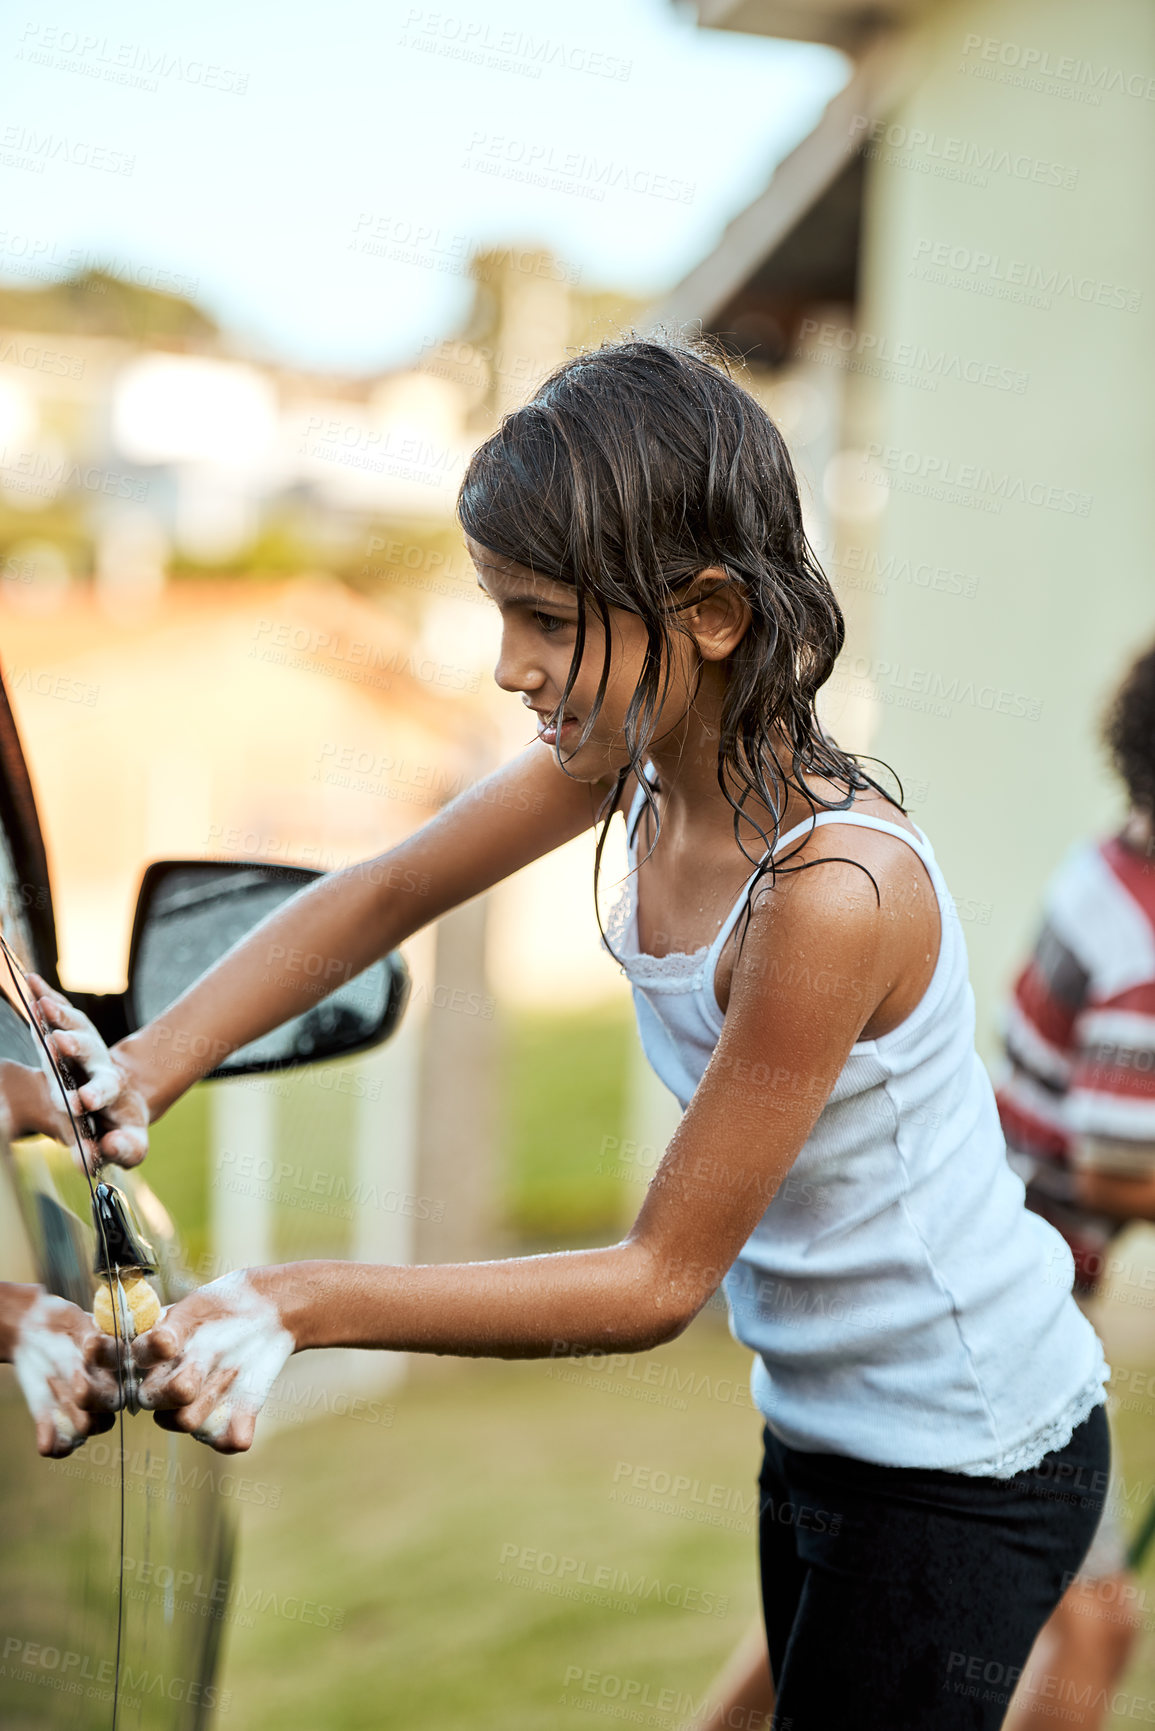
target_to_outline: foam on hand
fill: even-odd
[[[278,1308],[254,1289],[242,1271],[234,1271],[199,1289],[198,1298],[216,1297],[224,1301],[226,1314],[202,1322],[189,1337],[182,1361],[196,1367],[205,1379],[225,1371],[235,1373],[227,1389],[193,1435],[209,1444],[221,1440],[235,1415],[242,1414],[257,1417],[283,1367],[295,1349],[295,1341],[282,1322]]]
[[[35,1422],[51,1419],[57,1447],[75,1448],[84,1437],[61,1405],[51,1386],[53,1381],[66,1384],[84,1368],[84,1355],[70,1333],[53,1327],[54,1320],[73,1308],[57,1296],[41,1294],[22,1319],[12,1355],[13,1368],[27,1406]]]

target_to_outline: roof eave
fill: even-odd
[[[790,232],[861,147],[869,123],[889,111],[910,75],[907,33],[890,29],[878,32],[863,53],[849,82],[828,104],[818,125],[781,161],[763,192],[728,224],[714,248],[648,313],[649,324],[678,327],[709,319],[723,307]]]

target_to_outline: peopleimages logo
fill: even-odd
[[[921,237],[915,242],[911,274],[922,280],[963,287],[985,296],[1025,302],[1048,310],[1053,298],[1066,298],[1102,308],[1138,312],[1142,297],[1140,289],[1081,275],[1059,266],[1043,265],[943,240]]]
[[[60,134],[37,131],[34,127],[13,123],[0,130],[0,160],[7,166],[42,173],[49,162],[59,163],[127,176],[134,174],[136,157],[111,147]]]
[[[850,146],[863,144],[866,156],[950,178],[970,178],[973,184],[986,187],[989,174],[1002,174],[1015,179],[1072,190],[1077,186],[1079,169],[998,146],[856,114],[847,132]]]
[[[903,487],[904,482],[928,483],[927,490],[938,489],[958,495],[957,502],[980,504],[985,509],[998,512],[1006,502],[1017,502],[1087,518],[1090,513],[1094,496],[1047,482],[992,469],[976,463],[959,463],[949,456],[912,450],[875,442],[866,447],[866,459],[880,465],[880,483],[901,490],[924,490],[917,487]],[[864,469],[864,479],[870,472]]]
[[[693,204],[697,185],[637,163],[562,150],[551,144],[477,131],[472,133],[462,167],[572,192],[602,202],[607,190],[632,193],[685,204]]]
[[[242,95],[247,91],[249,73],[151,45],[124,41],[95,34],[88,34],[54,24],[26,21],[16,56],[18,60],[69,71],[155,93],[162,78],[223,93]]]
[[[1001,715],[1038,720],[1042,710],[1041,699],[932,668],[923,668],[860,655],[842,663],[835,680],[855,680],[880,697],[890,690],[950,706],[957,703]]]
[[[85,372],[85,361],[78,357],[29,342],[21,338],[8,337],[0,341],[0,364],[8,364],[61,377],[82,378]],[[5,569],[11,568],[11,559],[5,561]]]
[[[715,1616],[724,1616],[729,1608],[729,1597],[678,1581],[666,1581],[643,1574],[633,1576],[627,1568],[579,1557],[506,1542],[501,1547],[497,1579],[505,1584],[519,1584],[517,1576],[537,1576],[586,1588],[595,1593],[613,1593],[628,1601],[658,1601],[669,1606]]]
[[[831,365],[900,383],[917,383],[922,389],[935,390],[942,379],[1024,394],[1029,380],[1029,373],[994,362],[940,348],[811,318],[804,318],[799,328],[799,349],[804,358],[820,365]]]
[[[1094,63],[1072,56],[1055,56],[1049,49],[971,33],[964,37],[962,55],[965,60],[1013,71],[1032,81],[1050,79],[1099,97],[1105,92],[1149,101],[1155,99],[1155,77],[1149,73]]]
[[[538,38],[517,29],[500,29],[490,23],[437,10],[410,8],[404,21],[400,46],[417,48],[539,80],[545,67],[587,74],[620,82],[628,81],[634,62],[548,36]]]

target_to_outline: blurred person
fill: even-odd
[[[702,1715],[683,1727],[679,1731],[768,1731],[773,1722],[775,1695],[770,1669],[764,1625],[760,1619],[751,1625],[707,1690]]]
[[[350,978],[431,921],[596,824],[625,812],[631,872],[604,936],[630,979],[646,1054],[685,1112],[627,1237],[609,1247],[440,1267],[305,1263],[235,1272],[180,1300],[133,1347],[144,1407],[224,1453],[248,1449],[262,1403],[289,1354],[325,1344],[519,1359],[649,1350],[679,1336],[721,1283],[736,1336],[754,1351],[752,1391],[764,1421],[759,1531],[762,1608],[782,1727],[996,1727],[1036,1636],[1086,1552],[1101,1512],[1109,1462],[1101,1344],[1071,1297],[1072,1263],[1063,1239],[1024,1205],[1022,1181],[1008,1167],[992,1089],[974,1048],[974,1012],[961,927],[929,841],[892,797],[820,728],[813,705],[843,643],[843,616],[806,540],[794,472],[780,434],[761,407],[709,358],[673,341],[625,341],[570,360],[472,456],[458,508],[479,582],[502,613],[497,681],[538,715],[538,742],[379,859],[324,877],[268,919],[158,1018],[104,1055],[95,1038],[51,992],[40,1003],[60,1053],[90,1071],[76,1102],[97,1114],[101,1155],[131,1164],[145,1155],[148,1127],[201,1073],[195,1053],[235,1049],[299,1012],[295,975],[266,967],[270,945],[331,960],[330,978]]]
[[[1016,980],[1006,1027],[1008,1070],[997,1096],[1011,1159],[1027,1183],[1027,1203],[1062,1234],[1074,1256],[1077,1300],[1092,1309],[1116,1237],[1131,1220],[1155,1221],[1155,644],[1136,660],[1113,700],[1104,729],[1105,742],[1129,800],[1129,813],[1119,833],[1077,846],[1063,861],[1047,889],[1042,925],[1032,955]],[[1067,1723],[1098,1731],[1141,1629],[1139,1587],[1116,1511],[1109,1500],[1089,1555],[1039,1638],[1007,1724],[1019,1731],[1049,1723],[1059,1700]]]

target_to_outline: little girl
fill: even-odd
[[[249,1448],[260,1405],[290,1352],[346,1345],[509,1358],[652,1349],[678,1336],[722,1283],[736,1336],[754,1351],[752,1394],[765,1421],[760,1526],[762,1596],[779,1725],[797,1730],[997,1727],[1033,1641],[1094,1533],[1109,1470],[1101,1346],[1071,1298],[1072,1263],[1061,1238],[1024,1206],[978,1055],[963,935],[929,840],[816,720],[815,699],[843,643],[842,614],[805,538],[795,477],[780,435],[761,407],[710,360],[673,342],[627,341],[569,361],[473,455],[458,506],[479,583],[501,611],[503,635],[495,679],[536,715],[537,743],[378,862],[327,875],[271,917],[168,1010],[105,1057],[82,1018],[48,993],[41,1004],[63,1055],[88,1067],[78,1104],[102,1113],[101,1153],[128,1165],[143,1156],[146,1127],[200,1074],[193,1053],[240,1047],[299,1010],[291,982],[265,965],[273,943],[335,959],[329,978],[349,978],[433,919],[591,827],[625,814],[632,872],[607,940],[631,979],[645,1051],[685,1111],[632,1229],[612,1247],[453,1266],[378,1266],[319,1261],[233,1273],[179,1302],[136,1344],[145,1407],[224,1452]],[[427,894],[384,887],[422,880]]]

